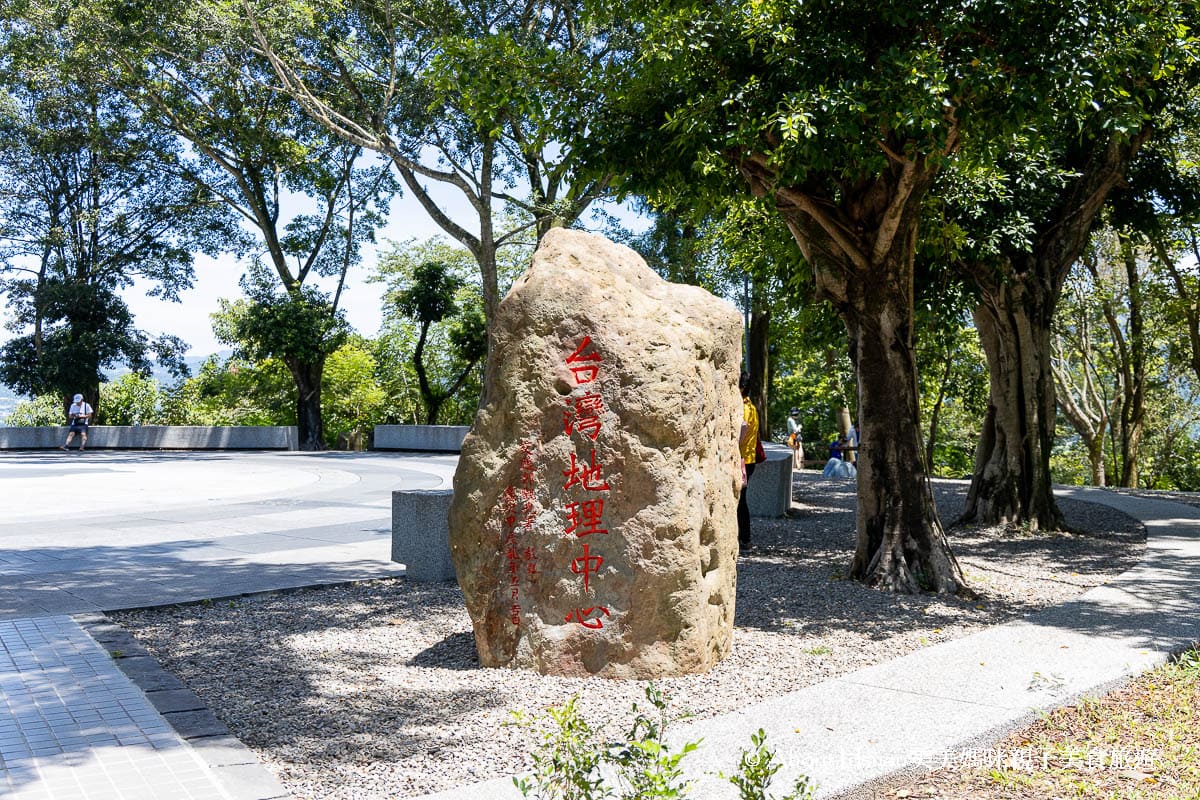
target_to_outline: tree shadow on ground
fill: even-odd
[[[932,595],[897,595],[875,590],[846,578],[854,551],[855,495],[847,482],[804,478],[796,481],[796,500],[803,507],[799,519],[754,519],[752,525],[757,551],[739,560],[735,626],[803,637],[819,636],[846,628],[877,642],[897,635],[961,621],[965,615],[980,623],[992,624],[1037,612],[1047,604],[1042,596],[1014,591],[1001,594],[982,585],[974,587],[980,595],[972,600]],[[960,526],[947,531],[953,551],[969,573],[984,571],[1028,579],[1005,570],[1008,564],[1037,565],[1041,580],[1055,581],[1054,574],[1114,574],[1134,566],[1141,559],[1146,532],[1135,520],[1114,510],[1098,529],[1094,515],[1087,517],[1089,530],[1081,534],[1015,534],[1002,527]],[[966,500],[966,483],[936,483],[935,495],[943,520],[960,511]],[[1087,504],[1064,500],[1062,506],[1069,519],[1077,517]]]

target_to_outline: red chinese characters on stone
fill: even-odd
[[[590,576],[598,573],[599,569],[604,564],[604,559],[600,556],[591,554],[589,550],[589,544],[585,543],[582,546],[584,553],[571,561],[571,571],[577,575],[581,575],[583,579],[583,584],[585,593],[589,590],[589,584]]]
[[[601,415],[604,410],[603,398],[597,393],[588,393],[580,397],[567,400],[567,408],[563,411],[564,423],[564,433],[569,436],[576,431],[587,436],[595,443],[602,426]]]
[[[535,517],[535,487],[536,462],[533,442],[527,440],[521,442],[520,487],[507,486],[502,496],[500,507],[503,524],[503,549],[510,590],[509,619],[514,626],[519,625],[521,620],[520,585],[522,575],[528,580],[535,580],[539,576],[535,548],[520,545],[518,532],[531,533]]]
[[[596,453],[594,449],[590,451],[590,463],[583,463],[578,461],[575,453],[570,453],[570,467],[562,473],[567,480],[562,488],[566,490],[580,484],[585,491],[607,491],[610,487],[603,477],[603,464],[596,463]]]
[[[574,534],[577,538],[593,534],[608,534],[607,529],[601,527],[604,507],[604,499],[596,499],[569,503],[566,510],[567,525],[563,532],[568,535]]]
[[[589,386],[580,393],[566,398],[563,412],[563,433],[569,437],[578,432],[596,444],[604,428],[603,422],[605,405],[602,395]],[[564,510],[564,535],[576,539],[597,534],[608,535],[603,519],[605,498],[592,496],[587,499],[568,499]],[[594,493],[609,492],[610,486],[604,475],[604,465],[598,462],[596,451],[593,447],[584,461],[577,452],[571,452],[569,467],[562,473],[565,479],[562,489]],[[575,386],[581,387],[599,382],[603,359],[594,347],[590,336],[586,336],[566,359],[566,366],[573,376]],[[571,572],[582,578],[582,590],[585,595],[591,592],[591,579],[598,574],[605,560],[603,556],[594,552],[589,543],[582,543],[582,552],[570,561]],[[578,607],[564,618],[567,623],[573,622],[591,630],[602,629],[611,612],[606,606],[594,605],[587,608]]]
[[[575,622],[589,629],[603,629],[603,621],[600,615],[606,617],[610,616],[610,612],[608,608],[601,606],[596,606],[585,609],[577,608],[570,613],[565,619],[566,622]],[[593,618],[589,618],[591,614],[596,611],[600,612]]]
[[[583,340],[571,355],[567,357],[566,362],[574,377],[576,385],[583,385],[595,381],[599,374],[599,368],[598,363],[588,363],[590,362],[602,362],[602,357],[594,351],[590,353],[583,352],[593,343],[589,336],[585,335]]]

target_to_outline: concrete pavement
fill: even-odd
[[[107,624],[97,611],[189,601],[397,574],[403,570],[389,560],[391,490],[449,487],[456,457],[414,454],[190,453],[57,453],[0,453],[0,798],[173,798],[265,800],[287,794],[177,679],[167,674],[123,630]],[[684,762],[700,799],[720,800],[737,794],[714,773],[730,770],[754,730],[764,728],[783,765],[775,786],[784,786],[801,773],[816,779],[826,797],[895,771],[987,742],[1045,709],[1106,688],[1158,663],[1200,638],[1200,509],[1090,490],[1064,490],[1062,494],[1114,507],[1143,521],[1150,531],[1147,557],[1138,567],[1068,604],[712,719],[681,726],[671,734],[676,742],[703,739],[702,747]],[[507,778],[433,795],[441,800],[519,797]]]
[[[403,567],[390,561],[392,490],[449,486],[456,457],[421,454],[73,452],[0,452],[0,799],[80,800],[263,800],[287,796],[282,787],[177,679],[165,673],[131,636],[104,620],[99,611],[182,602],[404,574]]]

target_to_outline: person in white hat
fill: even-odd
[[[88,425],[93,412],[92,408],[84,399],[83,394],[74,394],[73,402],[68,411],[69,429],[65,442],[61,449],[68,450],[71,442],[77,432],[80,436],[80,444],[79,449],[82,453],[86,446]]]

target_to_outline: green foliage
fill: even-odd
[[[531,776],[514,778],[514,783],[524,796],[542,800],[653,800],[681,800],[690,796],[691,785],[683,779],[681,761],[698,748],[700,742],[688,742],[674,752],[664,737],[668,721],[668,701],[652,683],[645,687],[648,709],[633,703],[634,719],[624,740],[601,745],[597,733],[579,714],[574,697],[561,707],[549,709],[543,717],[536,718],[514,711],[514,724],[538,729],[539,745],[531,754],[534,765]],[[766,791],[781,766],[767,747],[763,730],[752,735],[752,749],[742,751],[737,772],[731,777],[721,774],[739,788],[741,800],[769,800]],[[814,791],[806,777],[799,778],[792,792],[778,800],[810,800]]]
[[[766,792],[782,765],[777,761],[774,753],[765,746],[766,734],[761,728],[751,736],[751,748],[742,750],[739,759],[738,772],[731,776],[725,776],[739,791],[739,800],[771,800]],[[805,775],[796,780],[792,791],[777,800],[809,800],[815,795],[815,787]]]
[[[124,365],[140,372],[156,354],[174,369],[182,343],[170,336],[154,341],[136,328],[119,292],[139,278],[150,282],[152,294],[172,299],[191,284],[194,252],[215,253],[234,226],[231,216],[212,204],[212,196],[170,168],[180,151],[178,140],[147,124],[138,109],[104,83],[78,54],[84,38],[66,22],[67,4],[50,2],[7,4],[0,18],[0,241],[0,290],[8,293],[16,335],[1,354],[3,381],[29,394],[83,391],[93,397],[105,370]]]
[[[277,360],[269,359],[258,363],[231,357],[222,362],[213,356],[203,364],[196,376],[171,393],[171,401],[166,404],[168,424],[219,425],[296,425],[294,386],[286,366]]]
[[[1065,420],[1060,420],[1050,458],[1051,475],[1054,483],[1067,485],[1084,486],[1091,484],[1091,475],[1088,454],[1079,436],[1066,424]]]
[[[65,424],[63,400],[57,395],[49,394],[38,396],[31,400],[19,402],[5,420],[5,425],[15,427],[61,426]]]
[[[397,310],[425,325],[440,322],[460,311],[455,301],[455,295],[464,285],[464,280],[452,273],[453,266],[443,261],[423,261],[413,270],[411,280],[407,287],[399,290],[394,294]]]
[[[686,742],[678,752],[672,752],[665,740],[665,731],[667,723],[667,702],[658,688],[650,684],[645,687],[645,695],[651,707],[650,711],[640,708],[636,703],[632,706],[635,718],[624,742],[611,746],[607,754],[608,761],[616,767],[622,798],[661,798],[668,800],[685,797],[690,789],[682,776],[681,761],[698,747],[698,742]]]
[[[101,386],[101,401],[98,405],[98,415],[100,424],[115,425],[129,425],[160,424],[160,404],[163,398],[156,380],[133,373],[129,373]]]
[[[327,296],[312,287],[298,287],[289,292],[278,292],[273,289],[264,270],[256,270],[242,282],[249,299],[232,303],[222,300],[219,312],[214,315],[214,332],[219,340],[235,347],[242,358],[254,361],[276,358],[301,364],[319,363],[344,343],[349,334],[349,327],[342,312],[334,309]]]
[[[418,243],[410,241],[398,243],[381,257],[373,280],[385,282],[388,288],[385,296],[384,319],[376,352],[391,405],[386,415],[393,417],[409,414],[426,423],[467,424],[473,419],[481,386],[481,363],[487,351],[486,330],[479,291],[467,281],[472,269],[469,253],[436,239]]]
[[[771,419],[785,421],[790,407],[800,408],[800,421],[807,458],[827,458],[827,449],[813,450],[814,444],[827,442],[838,433],[837,412],[844,407],[854,410],[856,398],[853,369],[844,348],[813,346],[789,353],[788,365],[781,368],[775,379],[771,400]],[[781,440],[787,429],[781,426],[771,431],[772,439]]]
[[[370,343],[359,338],[355,338],[331,354],[326,362],[322,377],[322,392],[327,444],[332,446],[340,433],[366,432],[382,421],[388,398],[377,379],[378,364],[371,352]]]
[[[989,380],[986,360],[977,333],[972,327],[948,326],[924,331],[917,348],[922,402],[922,425],[927,437],[933,432],[931,474],[941,477],[961,478],[973,472],[975,452],[989,400]],[[932,426],[936,412],[936,429]]]
[[[598,773],[604,757],[603,751],[596,743],[596,733],[577,711],[575,698],[571,698],[563,707],[549,709],[543,722],[550,723],[539,731],[539,746],[532,752],[533,770],[532,778],[514,778],[514,783],[524,797],[532,797],[538,800],[599,800],[613,796]],[[533,727],[539,722],[520,715],[515,715],[514,723]]]

